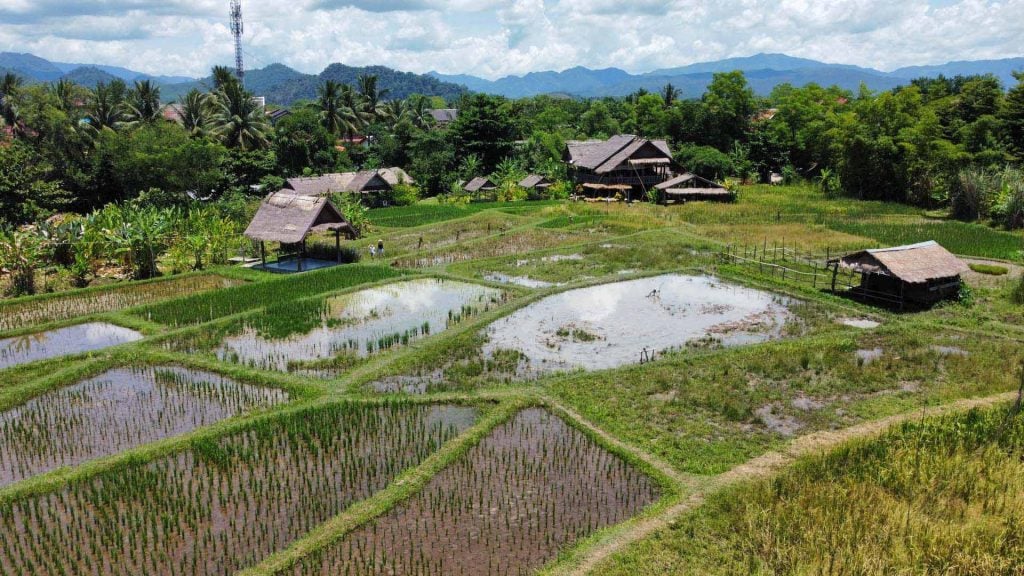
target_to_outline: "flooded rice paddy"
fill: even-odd
[[[486,280],[503,284],[511,284],[533,289],[555,286],[557,284],[531,278],[528,276],[514,276],[496,272],[483,275]]]
[[[76,325],[36,334],[0,339],[0,369],[40,360],[98,350],[142,339],[143,335],[134,330],[107,323],[96,322]]]
[[[0,487],[64,466],[71,466],[186,432],[250,410],[287,402],[288,394],[282,391],[241,384],[214,374],[174,367],[116,369],[66,388],[40,396],[16,408],[0,413]]]
[[[292,570],[296,576],[349,574],[422,576],[443,574],[469,576],[529,574],[593,531],[625,521],[658,498],[658,486],[649,478],[555,416],[541,409],[528,409],[495,430],[464,457],[440,473],[417,496],[326,549],[305,559]]]
[[[205,441],[190,451],[72,484],[59,492],[0,505],[0,574],[145,574],[149,576],[224,575],[254,565],[355,503],[386,487],[401,472],[419,463],[474,422],[478,411],[467,407],[392,405],[370,407],[341,404],[310,410],[219,441]]]
[[[763,291],[727,284],[708,276],[689,276],[673,274],[567,291],[536,302],[491,325],[487,331],[488,341],[484,346],[484,356],[491,357],[500,351],[516,350],[528,358],[531,371],[542,372],[578,369],[606,369],[639,362],[664,351],[686,346],[730,346],[761,342],[781,335],[783,326],[791,317],[787,299]]]
[[[240,334],[228,337],[217,352],[218,358],[261,368],[286,371],[300,363],[322,361],[345,355],[357,358],[365,358],[376,352],[407,344],[416,339],[442,331],[470,316],[484,312],[503,301],[505,293],[500,290],[472,284],[433,279],[423,279],[397,283],[328,299],[320,312],[319,326],[311,331],[280,338],[267,337],[254,327],[245,327]]]

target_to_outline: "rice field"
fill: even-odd
[[[71,485],[58,492],[11,502],[0,502],[0,572],[7,574],[144,574],[156,576],[221,575],[242,569],[281,549],[352,504],[387,486],[398,474],[427,457],[473,423],[477,414],[474,408],[388,404],[376,408],[344,404],[309,410],[221,440],[205,440],[189,451],[146,464],[132,466]]]
[[[0,487],[64,466],[72,466],[193,430],[251,410],[270,407],[288,401],[288,394],[283,391],[242,384],[214,374],[172,366],[156,368],[119,368],[59,390],[47,393],[0,414]]]
[[[401,575],[502,576],[531,573],[576,541],[604,527],[622,522],[656,500],[660,489],[650,478],[543,409],[528,409],[495,430],[463,458],[434,478],[419,495],[376,521],[353,532],[324,551],[308,557],[287,573],[298,575]]]
[[[897,222],[861,222],[846,220],[828,221],[828,227],[848,234],[875,239],[883,247],[911,244],[933,240],[955,254],[1020,261],[1024,256],[1024,237],[1019,232],[1013,233],[996,230],[986,226],[953,221],[924,221],[915,223]]]
[[[348,265],[268,280],[203,294],[193,295],[137,309],[134,314],[143,319],[171,326],[193,325],[211,321],[222,317],[293,300],[395,277],[399,273],[381,266],[359,265]]]
[[[139,332],[109,323],[99,322],[91,322],[29,335],[0,339],[0,370],[31,362],[94,351],[139,340],[144,337]]]
[[[309,309],[299,306],[287,310],[278,308],[268,316],[263,316],[254,324],[246,324],[239,333],[227,337],[216,352],[221,360],[264,369],[287,371],[315,362],[343,363],[404,346],[424,337],[442,332],[466,319],[483,313],[505,302],[507,294],[499,290],[471,284],[429,278],[395,283],[313,302]]]
[[[243,282],[212,274],[201,274],[140,283],[133,283],[71,292],[64,294],[48,295],[0,303],[0,332],[19,329],[39,324],[70,319],[86,315],[117,311],[186,295],[197,294],[237,286]]]

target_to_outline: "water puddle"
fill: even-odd
[[[864,366],[869,365],[883,356],[884,352],[883,348],[876,348],[872,349],[863,349],[855,351],[855,356],[859,365]]]
[[[251,410],[286,402],[289,395],[280,390],[245,385],[211,373],[175,367],[116,369],[74,385],[42,395],[16,408],[0,413],[0,487],[63,466],[71,466],[190,431]]]
[[[958,356],[965,357],[969,355],[969,352],[961,348],[953,346],[931,345],[930,349],[942,356]]]
[[[142,339],[143,335],[136,331],[112,324],[96,322],[76,325],[40,333],[0,340],[0,369],[35,361],[98,350]]]
[[[484,346],[485,357],[492,358],[501,351],[517,350],[529,359],[531,372],[548,372],[578,369],[606,369],[633,363],[668,350],[686,346],[732,346],[761,342],[780,336],[783,326],[790,318],[787,299],[765,292],[723,283],[712,277],[674,274],[572,290],[536,302],[491,325],[486,332],[490,340]]]
[[[873,329],[879,327],[881,323],[866,319],[843,318],[843,319],[838,320],[838,323],[847,326],[862,329]]]
[[[502,301],[506,293],[496,289],[471,284],[433,279],[423,279],[397,283],[331,298],[327,301],[319,327],[309,332],[282,338],[266,338],[253,327],[246,327],[240,334],[228,337],[216,353],[220,359],[267,369],[286,371],[296,363],[357,358],[365,358],[376,352],[407,345],[410,341],[443,331],[465,318],[488,310]]]
[[[532,279],[527,276],[512,276],[496,272],[486,274],[483,278],[489,281],[505,284],[511,284],[533,289],[540,288],[545,288],[555,286],[553,283],[540,280]]]

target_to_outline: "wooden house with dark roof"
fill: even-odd
[[[836,290],[836,279],[841,268],[861,275],[861,285],[853,289],[853,295],[902,307],[907,303],[927,306],[959,295],[962,281],[961,275],[969,271],[968,265],[934,241],[891,248],[860,251],[828,262],[833,271],[832,290]]]
[[[692,201],[722,201],[729,202],[735,200],[735,194],[720,184],[690,173],[686,173],[674,177],[653,187],[658,190],[659,202],[665,204],[678,203]]]
[[[261,204],[256,214],[244,233],[249,238],[260,243],[261,262],[264,269],[279,271],[303,271],[332,264],[319,261],[306,263],[306,241],[310,234],[334,232],[337,254],[337,262],[341,262],[340,239],[342,235],[352,240],[359,236],[357,232],[334,205],[325,197],[305,195],[291,190],[283,190],[268,195]],[[275,265],[268,265],[266,253],[266,242],[278,242],[283,251]]]
[[[430,109],[428,112],[434,120],[436,126],[441,127],[446,127],[457,120],[459,115],[459,109],[449,108],[451,109]]]
[[[565,158],[574,182],[589,196],[613,196],[620,193],[627,200],[646,200],[648,191],[671,177],[673,160],[667,142],[663,140],[650,140],[631,135],[618,135],[604,141],[571,141],[567,143]]]
[[[364,203],[371,207],[378,207],[386,205],[390,193],[395,185],[407,178],[407,183],[412,183],[412,179],[401,168],[389,168],[387,169],[362,171],[358,172],[324,174],[320,176],[296,178],[289,179],[286,184],[288,188],[302,194],[316,196],[328,196],[335,193],[349,193],[358,194]]]
[[[545,177],[541,175],[531,174],[526,177],[518,183],[518,186],[527,190],[534,190],[543,191],[551,187],[553,183]]]

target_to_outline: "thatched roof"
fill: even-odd
[[[522,188],[528,189],[539,188],[546,188],[551,186],[551,182],[547,180],[544,176],[533,174],[531,174],[517,184]]]
[[[437,123],[442,124],[453,122],[458,119],[459,109],[432,109],[428,111]]]
[[[379,175],[392,186],[404,183],[410,185],[416,185],[415,181],[406,171],[399,167],[390,167],[378,170]]]
[[[334,193],[345,192],[364,193],[390,190],[393,185],[384,174],[385,170],[325,174],[321,176],[288,179],[287,184],[288,188],[304,195],[325,196]],[[392,171],[401,169],[394,168],[386,170]]]
[[[690,173],[685,173],[655,186],[659,190],[666,190],[686,188],[724,189],[723,186],[712,181]]]
[[[670,188],[662,191],[667,195],[678,197],[683,196],[706,197],[728,197],[733,194],[728,190],[723,188]]]
[[[290,190],[283,190],[266,196],[244,235],[255,240],[295,244],[300,243],[312,232],[340,231],[351,239],[358,235],[341,213],[327,198],[303,195]]]
[[[487,191],[496,189],[497,187],[489,178],[483,177],[476,177],[464,186],[464,190],[468,192],[472,192]]]
[[[598,173],[607,173],[628,165],[670,164],[673,159],[666,140],[648,140],[632,135],[617,135],[605,141],[567,141],[567,161],[574,166]]]
[[[909,284],[920,284],[935,280],[956,277],[970,270],[968,265],[933,240],[924,243],[885,249],[867,250],[849,255],[839,259],[842,267],[861,273],[891,276]]]

